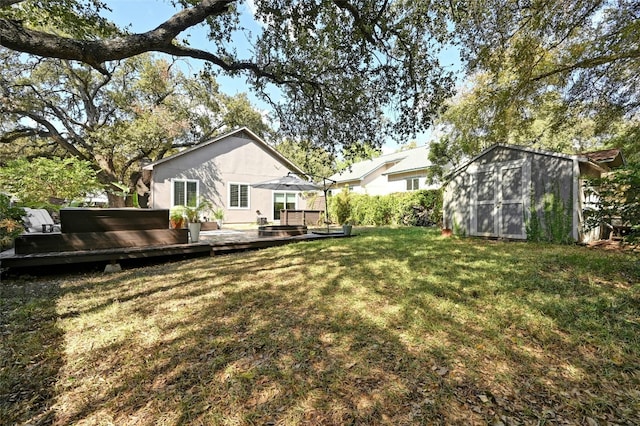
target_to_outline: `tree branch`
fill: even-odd
[[[23,2],[25,0],[0,0],[0,8],[7,7],[11,6],[11,5]]]
[[[579,69],[585,69],[592,68],[621,60],[630,59],[636,59],[640,58],[640,49],[636,49],[625,52],[621,54],[601,56],[593,58],[589,58],[570,64],[558,67],[544,73],[535,76],[531,78],[531,81],[539,81],[544,79],[553,75],[569,72]]]
[[[221,15],[229,12],[229,5],[238,0],[203,0],[193,7],[180,11],[156,28],[145,33],[128,35],[106,40],[85,40],[73,39],[25,28],[21,22],[7,19],[0,19],[0,44],[10,49],[45,57],[51,57],[85,62],[104,74],[109,74],[102,64],[109,61],[118,60],[152,51],[158,51],[162,52],[173,51],[181,52],[181,56],[190,56],[198,51],[194,49],[178,48],[174,38],[183,31],[205,21],[208,17]],[[13,2],[4,0],[0,6]],[[199,59],[212,60],[204,57],[192,56]],[[210,58],[217,58],[213,54]]]

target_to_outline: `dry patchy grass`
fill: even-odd
[[[109,275],[96,274],[3,281],[1,287],[0,419],[6,423],[97,424],[207,424],[234,425],[259,424],[590,424],[639,424],[640,292],[640,262],[637,255],[593,251],[586,248],[439,238],[432,230],[406,228],[363,230],[358,237],[346,240],[317,241],[253,252],[152,266]]]

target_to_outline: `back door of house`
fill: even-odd
[[[530,190],[531,170],[529,161],[523,160],[518,160],[481,166],[470,170],[471,176],[471,235],[520,239],[526,239],[525,220],[525,213],[528,209]]]
[[[279,220],[281,210],[290,209],[296,209],[296,192],[273,192],[273,214],[274,220]]]

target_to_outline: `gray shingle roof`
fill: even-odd
[[[352,164],[350,168],[332,176],[330,178],[339,182],[344,182],[364,179],[368,175],[374,172],[386,164],[394,164],[391,168],[384,173],[384,175],[401,173],[416,170],[425,169],[431,165],[427,158],[429,150],[429,146],[423,146],[417,148],[384,155],[371,159]]]

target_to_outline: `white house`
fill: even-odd
[[[371,159],[352,164],[349,168],[329,178],[337,182],[334,187],[340,190],[347,185],[352,192],[373,195],[385,195],[390,193],[411,191],[421,189],[437,189],[440,185],[427,183],[427,172],[431,164],[428,159],[429,145],[384,155]]]

